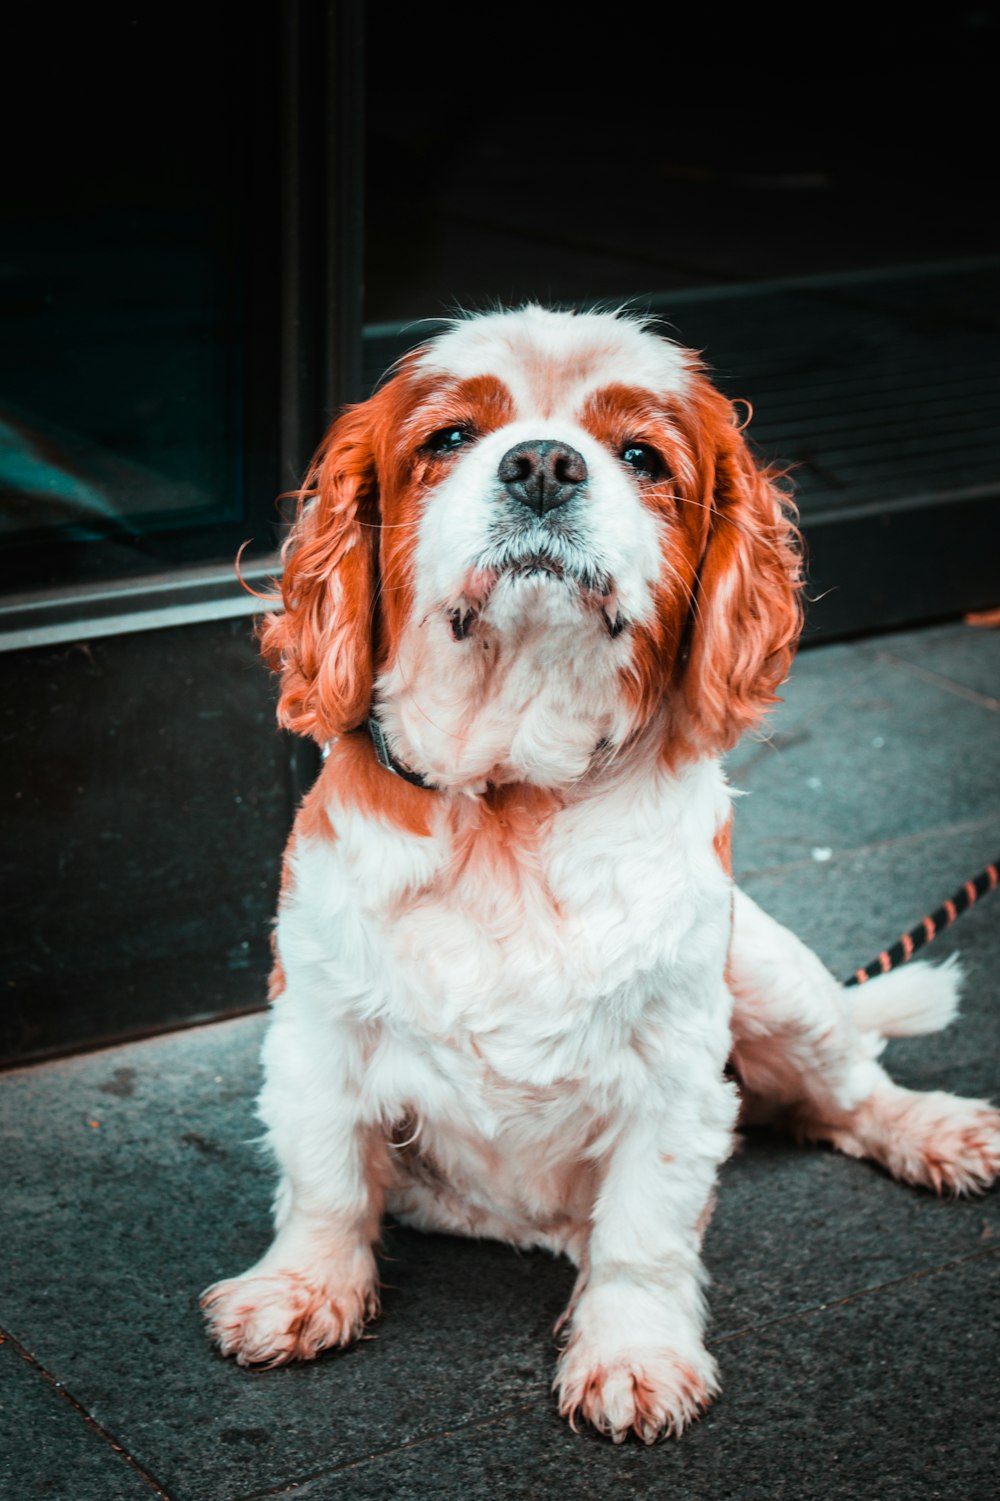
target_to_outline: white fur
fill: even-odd
[[[565,409],[574,410],[589,390],[613,383],[645,387],[652,392],[684,394],[690,381],[691,355],[679,346],[648,334],[642,317],[601,313],[569,314],[532,305],[513,313],[508,311],[457,319],[446,333],[436,339],[421,361],[421,367],[460,379],[492,374],[503,380],[525,414],[550,414],[554,390]],[[558,383],[551,380],[553,369],[559,373]]]
[[[357,805],[350,786],[324,781],[325,807],[296,838],[276,938],[284,976],[264,1050],[265,1081],[258,1108],[280,1171],[274,1244],[253,1269],[208,1290],[204,1300],[217,1343],[244,1364],[306,1357],[356,1336],[377,1303],[373,1245],[384,1208],[416,1226],[483,1235],[566,1253],[580,1267],[557,1378],[560,1406],[616,1438],[680,1432],[718,1389],[718,1371],[704,1344],[704,1273],[698,1256],[719,1165],[729,1152],[738,1099],[723,1070],[731,1050],[750,1112],[787,1115],[796,1130],[879,1160],[909,1180],[966,1191],[986,1184],[1000,1162],[996,1117],[981,1103],[897,1091],[878,1063],[884,1035],[942,1025],[954,1012],[957,972],[916,967],[847,994],[809,951],[731,886],[715,847],[730,814],[730,793],[715,757],[664,764],[659,723],[638,731],[620,693],[630,638],[608,632],[602,601],[552,575],[503,578],[482,598],[475,637],[457,642],[448,633],[448,609],[477,589],[498,501],[497,461],[522,438],[568,441],[584,455],[592,480],[570,543],[608,575],[616,606],[632,621],[647,620],[661,558],[659,530],[627,473],[575,419],[585,392],[616,380],[684,394],[690,360],[635,321],[530,310],[457,323],[424,358],[425,369],[500,376],[516,399],[515,421],[459,457],[426,505],[413,552],[416,603],[396,655],[377,684],[381,717],[398,755],[432,780],[426,835]],[[559,790],[559,796],[498,841],[485,816],[484,789],[508,782]]]
[[[496,472],[505,451],[526,439],[556,439],[570,444],[583,456],[589,474],[585,514],[573,518],[572,539],[547,534],[540,522],[520,544],[523,551],[543,551],[563,564],[577,558],[614,581],[613,613],[634,623],[648,620],[653,607],[652,592],[661,564],[659,528],[622,469],[590,434],[564,413],[560,419],[520,419],[491,434],[455,462],[445,480],[428,500],[415,552],[416,601],[412,619],[391,667],[381,678],[376,691],[383,722],[404,763],[424,768],[434,785],[481,791],[488,781],[523,781],[550,788],[583,775],[600,740],[620,745],[633,726],[620,697],[620,670],[630,648],[627,640],[610,641],[602,609],[582,609],[575,583],[505,576],[493,588],[478,621],[474,650],[449,652],[448,615],[468,602],[476,577],[504,552],[491,538],[503,489]]]

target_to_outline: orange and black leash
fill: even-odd
[[[863,983],[877,975],[886,973],[906,962],[916,951],[925,946],[981,898],[995,889],[1000,881],[1000,859],[988,865],[975,877],[968,881],[936,910],[927,916],[889,948],[883,951],[866,967],[858,970],[844,982],[845,986]]]

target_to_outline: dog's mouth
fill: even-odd
[[[498,578],[505,577],[513,579],[538,577],[548,575],[557,579],[563,579],[566,575],[566,569],[563,563],[556,559],[538,554],[534,554],[513,560],[507,567],[498,573]]]
[[[620,612],[615,584],[607,573],[583,559],[571,556],[557,557],[543,551],[527,551],[489,560],[472,569],[464,580],[459,599],[448,607],[450,632],[454,641],[464,641],[474,632],[496,590],[505,583],[514,586],[533,583],[558,585],[571,591],[587,606],[599,612],[609,636],[613,639],[621,633],[627,623]]]

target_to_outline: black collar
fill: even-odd
[[[418,787],[436,790],[422,775],[406,768],[394,758],[390,750],[385,733],[374,711],[372,711],[367,721],[367,728],[379,763],[382,767]]]
[[[382,767],[415,786],[429,790],[441,790],[422,775],[407,768],[395,759],[389,747],[387,738],[374,710],[372,709],[366,722],[366,727],[374,749],[377,760]],[[607,743],[603,738],[595,747],[595,754],[603,749]]]

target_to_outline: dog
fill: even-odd
[[[983,1102],[897,1088],[877,1061],[886,1037],[936,1030],[955,1015],[959,973],[918,963],[845,991],[806,947],[733,886],[730,865],[731,794],[719,758],[760,721],[789,670],[801,623],[801,554],[791,507],[774,474],[754,461],[732,404],[712,385],[698,359],[629,313],[577,313],[533,307],[459,318],[332,425],[313,463],[284,552],[282,603],[261,625],[262,652],[280,676],[279,722],[325,748],[323,769],[299,810],[284,861],[259,1112],[280,1173],[273,1244],[256,1266],[202,1295],[213,1340],[240,1363],[274,1365],[351,1343],[379,1309],[375,1247],[385,1211],[406,1224],[565,1253],[580,1271],[565,1315],[555,1384],[560,1412],[618,1440],[680,1434],[720,1389],[716,1363],[703,1344],[706,1310],[700,1248],[742,1097],[745,1119],[780,1117],[800,1135],[876,1161],[903,1181],[961,1194],[983,1189],[1000,1169],[1000,1114]]]

